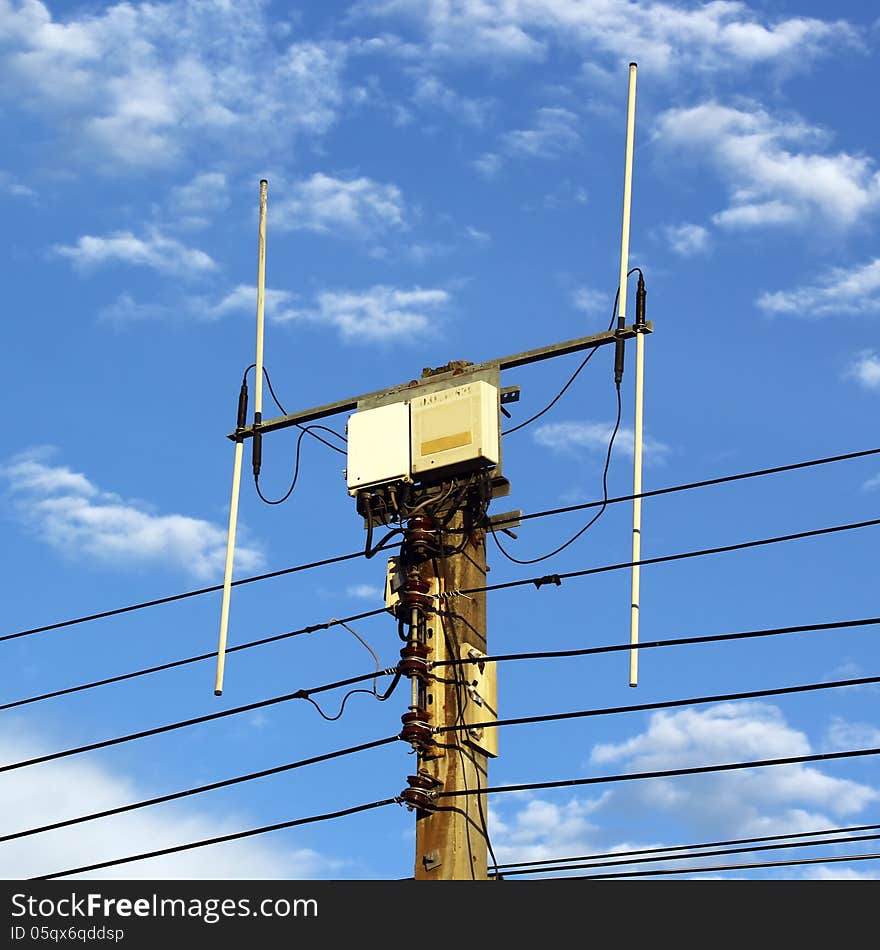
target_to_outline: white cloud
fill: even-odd
[[[196,175],[186,184],[172,189],[167,208],[178,226],[189,228],[207,227],[211,218],[229,206],[228,185],[226,175],[221,172],[204,172]]]
[[[790,290],[764,293],[757,300],[757,305],[767,312],[789,314],[807,317],[825,316],[832,314],[852,314],[877,312],[880,308],[880,258],[876,258],[866,264],[848,268],[836,267],[824,274],[815,283]]]
[[[507,863],[543,860],[578,854],[591,849],[598,829],[597,825],[590,821],[590,816],[600,805],[603,799],[581,801],[573,799],[561,804],[530,796],[525,805],[508,817],[504,803],[490,803],[489,823],[493,848],[499,863]]]
[[[872,351],[865,350],[860,353],[847,371],[847,376],[854,379],[867,389],[880,389],[880,356]]]
[[[662,779],[658,778],[609,784],[599,797],[558,801],[534,800],[531,795],[511,794],[493,802],[489,818],[493,844],[502,863],[556,858],[594,852],[611,856],[617,851],[655,848],[692,841],[799,834],[835,827],[879,800],[878,790],[866,784],[825,774],[819,765],[787,765]],[[813,751],[807,735],[788,724],[778,707],[758,702],[740,702],[651,714],[645,729],[620,742],[595,744],[590,757],[593,774],[626,774],[806,755]],[[876,726],[833,719],[822,746],[831,750],[871,744],[877,733]],[[657,840],[653,831],[647,841],[641,829],[659,827],[660,821],[678,828],[675,840]],[[801,876],[846,877],[853,873],[844,866],[829,865],[826,869],[794,872]],[[662,863],[662,859],[649,867],[669,866],[687,875],[687,864],[676,862]],[[622,840],[618,828],[629,828]]]
[[[384,592],[379,588],[373,585],[367,584],[356,584],[350,586],[345,590],[348,596],[359,599],[372,600],[380,599],[384,597]]]
[[[838,716],[834,716],[828,728],[824,744],[830,749],[851,748],[863,748],[880,747],[880,728],[871,723],[847,721]]]
[[[880,472],[879,474],[868,479],[863,483],[862,488],[864,490],[874,490],[880,488]]]
[[[580,140],[575,127],[578,120],[576,115],[568,109],[557,107],[544,107],[537,110],[532,127],[508,131],[503,137],[503,143],[506,150],[512,154],[551,158],[570,148]]]
[[[501,168],[502,160],[497,153],[485,152],[471,163],[479,173],[488,179],[493,178]]]
[[[688,257],[708,252],[710,245],[709,233],[707,229],[699,225],[688,223],[683,223],[678,225],[671,225],[664,228],[664,235],[672,250],[681,257]]]
[[[203,273],[217,269],[217,263],[206,253],[198,249],[188,247],[154,229],[146,238],[140,238],[129,231],[117,231],[105,237],[86,235],[80,237],[74,245],[56,245],[53,249],[56,253],[71,260],[79,269],[88,270],[110,263],[118,262],[151,268],[161,273],[185,276]]]
[[[19,519],[36,537],[64,555],[81,560],[87,558],[102,564],[116,566],[153,564],[179,568],[205,580],[221,575],[225,558],[226,529],[207,521],[178,514],[162,515],[149,512],[142,505],[101,490],[84,475],[63,466],[48,464],[54,451],[42,448],[18,454],[0,468],[0,475],[8,485],[7,494]],[[236,565],[242,570],[251,570],[263,565],[262,554],[254,547],[240,543],[236,550]]]
[[[308,230],[320,233],[346,232],[356,234],[372,234],[389,229],[401,229],[405,227],[405,205],[399,188],[392,184],[383,184],[366,177],[344,180],[317,172],[309,178],[295,183],[271,207],[269,213],[274,225],[284,230]]]
[[[761,809],[782,810],[774,832],[799,831],[834,825],[831,819],[825,826],[804,808],[823,809],[837,816],[853,815],[880,797],[876,790],[858,782],[828,776],[813,765],[792,765],[639,783],[641,787],[635,794],[656,809],[698,819],[722,820],[739,835],[762,834],[766,819],[760,818]],[[788,725],[777,707],[757,702],[719,704],[702,710],[688,709],[675,713],[663,711],[651,715],[646,731],[622,742],[596,745],[590,758],[597,764],[617,763],[634,772],[682,768],[728,762],[790,757],[811,754],[808,736]]]
[[[69,130],[75,147],[108,159],[114,166],[149,167],[172,163],[193,144],[222,143],[228,150],[285,148],[298,133],[321,134],[333,123],[342,100],[341,73],[346,54],[342,44],[294,42],[281,44],[261,0],[173,0],[163,3],[117,3],[99,10],[57,16],[38,0],[14,6],[5,1],[0,8],[0,27],[6,47],[2,71],[4,93],[22,107],[48,116],[55,126]]]
[[[577,309],[587,313],[595,313],[604,311],[608,306],[609,302],[606,293],[592,288],[584,287],[574,288],[571,294],[571,303]]]
[[[715,224],[728,229],[800,223],[816,219],[839,228],[851,227],[880,207],[880,177],[871,158],[844,152],[829,154],[797,147],[821,144],[827,137],[824,131],[797,120],[778,120],[759,107],[732,108],[710,100],[694,107],[668,110],[659,116],[653,138],[666,148],[683,150],[714,164],[730,188],[733,205],[712,217]]]
[[[191,803],[150,808],[6,842],[0,852],[0,878],[22,879],[222,835],[262,824],[247,815],[201,811]],[[1,833],[11,833],[149,798],[156,793],[107,768],[82,761],[66,760],[29,767],[7,775],[0,791]],[[232,842],[101,870],[85,875],[90,879],[307,879],[329,873],[339,863],[329,861],[311,849],[294,847],[294,838],[283,843],[265,838]],[[51,751],[19,729],[6,728],[0,735],[0,757],[5,763],[23,760]]]
[[[449,293],[443,290],[418,288],[403,289],[381,285],[377,285],[363,291],[325,291],[318,294],[313,308],[297,310],[290,309],[275,318],[280,321],[300,320],[335,327],[344,341],[366,343],[399,340],[404,342],[418,338],[425,333],[432,333],[437,321],[437,313],[449,303]]]
[[[443,83],[436,76],[423,75],[417,80],[412,98],[417,104],[438,109],[474,127],[481,127],[485,122],[492,104],[487,100],[464,96]]]
[[[221,317],[231,313],[256,313],[257,290],[256,285],[247,285],[241,284],[232,289],[217,304],[209,304],[204,306],[204,313],[211,317]],[[291,315],[289,304],[293,299],[293,295],[289,291],[267,288],[264,291],[264,313],[267,319],[274,320],[280,320],[289,319]]]
[[[540,425],[534,430],[533,437],[538,444],[560,452],[576,452],[580,450],[590,450],[606,453],[613,429],[613,423],[564,421]],[[662,464],[673,450],[667,444],[645,437],[643,449],[646,461]],[[631,458],[633,454],[634,431],[630,428],[621,425],[615,438],[614,452],[619,452]]]
[[[424,54],[437,57],[524,60],[544,59],[552,41],[625,64],[637,50],[639,62],[656,75],[689,69],[706,73],[770,63],[797,65],[843,44],[856,43],[856,31],[843,21],[830,22],[804,16],[771,19],[743,2],[717,2],[697,4],[689,8],[671,3],[645,0],[453,0],[364,0],[355,7],[364,16],[408,15],[422,27],[427,42]]]

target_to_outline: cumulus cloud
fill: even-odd
[[[587,313],[595,313],[604,311],[608,306],[609,301],[606,293],[597,289],[586,287],[574,288],[570,296],[572,305],[577,309]]]
[[[245,816],[201,811],[193,804],[147,809],[6,842],[0,854],[0,878],[22,879],[217,836],[261,824]],[[156,790],[143,787],[124,775],[93,763],[69,759],[25,768],[8,774],[0,789],[0,834],[15,832],[149,798]],[[90,879],[271,879],[312,878],[331,873],[341,862],[328,860],[313,850],[286,842],[284,846],[265,838],[232,842],[96,871],[84,876]],[[50,751],[38,738],[6,727],[0,734],[0,760],[6,762],[22,761]]]
[[[635,772],[681,768],[708,764],[810,755],[812,748],[806,735],[787,724],[778,707],[756,702],[718,704],[703,710],[687,709],[675,713],[661,711],[652,715],[646,731],[622,742],[599,744],[592,751],[591,760],[598,765],[617,764]],[[832,777],[813,766],[796,764],[676,780],[668,779],[646,782],[637,794],[657,808],[682,813],[691,808],[694,817],[715,818],[722,815],[725,821],[747,834],[761,825],[757,820],[761,809],[800,809],[779,822],[783,826],[799,813],[802,819],[805,809],[822,809],[838,817],[855,814],[880,797],[874,788],[854,781]],[[794,831],[809,830],[801,826]]]
[[[613,429],[613,424],[604,422],[572,421],[563,421],[541,425],[534,430],[533,437],[538,444],[559,452],[577,452],[582,450],[606,453]],[[644,452],[646,461],[661,463],[666,460],[672,450],[670,446],[657,440],[644,438]],[[620,452],[629,457],[633,456],[634,431],[630,428],[621,425],[615,438],[614,451]]]
[[[661,779],[656,778],[605,785],[600,795],[589,798],[568,797],[555,802],[525,792],[496,797],[489,814],[493,844],[502,864],[594,853],[614,857],[615,852],[657,848],[694,841],[805,834],[832,828],[879,800],[878,790],[866,784],[827,775],[820,766],[792,765]],[[596,744],[592,749],[590,774],[597,777],[811,754],[813,749],[808,736],[788,723],[778,707],[758,701],[652,713],[644,729],[620,741]],[[872,744],[877,727],[834,719],[822,744],[827,751]],[[835,864],[796,872],[803,877],[846,878],[863,872]],[[661,859],[641,868],[672,868],[686,876],[688,864],[676,861],[665,862]],[[658,840],[654,831],[662,825],[678,828],[674,840]]]
[[[382,285],[377,285],[362,291],[327,290],[318,294],[313,307],[306,309],[289,309],[275,318],[282,322],[296,320],[334,327],[344,341],[366,343],[413,339],[424,333],[431,333],[436,324],[438,314],[449,304],[450,296],[445,290],[416,288],[404,289]]]
[[[345,180],[321,173],[315,173],[310,178],[293,183],[271,206],[270,215],[276,227],[285,230],[307,230],[320,233],[344,232],[357,235],[372,234],[390,229],[401,229],[405,227],[405,204],[400,190],[396,185],[377,182],[367,177],[362,177]]]
[[[880,310],[880,258],[876,258],[865,264],[849,268],[837,267],[830,270],[813,283],[784,291],[767,292],[759,296],[756,302],[759,307],[769,313],[789,314],[806,317],[819,317],[837,314],[849,314],[872,313]]]
[[[58,255],[70,259],[75,266],[83,270],[89,270],[111,263],[121,263],[149,268],[161,273],[188,276],[198,275],[215,270],[217,263],[204,251],[186,246],[174,239],[167,237],[154,229],[144,238],[138,237],[129,231],[118,231],[104,237],[88,235],[81,236],[74,245],[56,245],[53,249]]]
[[[743,2],[703,3],[687,7],[659,0],[474,0],[362,0],[355,8],[363,17],[408,16],[421,28],[424,36],[424,56],[516,60],[544,59],[554,43],[618,62],[627,62],[637,49],[639,62],[658,75],[693,69],[704,73],[746,68],[763,63],[797,65],[833,49],[858,42],[856,31],[846,23],[801,16],[772,18]]]
[[[846,152],[827,154],[816,149],[828,138],[824,131],[796,119],[778,119],[757,106],[737,109],[711,100],[692,107],[667,110],[658,117],[653,139],[668,149],[686,152],[714,165],[726,181],[731,193],[732,205],[714,215],[713,222],[721,228],[734,229],[800,224],[816,219],[843,229],[855,225],[880,206],[880,177],[871,158]]]
[[[18,454],[0,467],[0,477],[7,483],[6,493],[18,518],[36,537],[64,555],[115,566],[156,565],[177,567],[203,580],[221,575],[225,558],[226,528],[204,520],[178,514],[154,514],[139,504],[101,490],[87,476],[62,465],[50,464],[55,450],[40,448]],[[257,548],[241,543],[236,549],[236,565],[243,570],[254,570],[263,564],[263,556]]]
[[[710,246],[710,239],[708,229],[699,225],[688,223],[667,226],[663,230],[664,237],[675,254],[684,257],[690,257],[707,252]]]
[[[483,127],[492,103],[488,100],[464,96],[441,81],[438,77],[431,75],[422,75],[417,79],[412,98],[415,103],[423,107],[439,110],[469,125],[476,127]]]
[[[561,107],[544,107],[537,110],[533,123],[530,127],[507,132],[503,137],[503,146],[510,154],[549,158],[555,157],[579,142],[579,136],[576,130],[577,116],[569,110]]]
[[[258,143],[262,149],[289,144],[299,133],[322,134],[333,123],[342,100],[341,76],[346,50],[338,43],[279,42],[264,3],[257,0],[228,3],[223,0],[172,0],[162,3],[118,3],[99,9],[57,15],[39,0],[18,4],[2,3],[3,89],[18,106],[64,122],[55,124],[71,131],[73,144],[117,167],[151,168],[175,161],[195,143],[214,142],[238,150]]]
[[[847,371],[847,377],[854,379],[864,387],[873,390],[880,389],[880,355],[868,349],[860,352]]]

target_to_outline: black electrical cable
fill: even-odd
[[[155,797],[124,805],[7,834],[0,836],[0,843],[116,815],[184,798],[286,772],[390,744],[399,740],[399,736],[395,735],[381,739],[270,768]]]
[[[880,754],[880,748],[870,748],[772,759],[756,760],[715,765],[619,774],[593,777],[489,787],[483,789],[481,794],[490,794],[563,788],[649,779],[674,777],[794,764],[841,759]],[[472,793],[461,790],[451,790],[434,793],[436,798],[460,797]]]
[[[359,813],[393,804],[402,803],[398,796],[333,812],[291,820],[184,844],[128,856],[79,867],[37,876],[30,880],[50,880],[161,856],[178,853],[219,843],[237,840],[279,830],[333,819]]]
[[[707,850],[665,855],[661,856],[616,859],[616,854],[612,852],[598,857],[615,858],[615,860],[602,860],[581,862],[542,868],[526,868],[504,871],[504,877],[561,871],[580,870],[650,863],[693,860],[724,855],[749,853],[846,843],[846,844],[880,839],[880,834],[849,836],[802,842],[791,842]],[[682,868],[679,873],[686,873],[688,868]]]
[[[524,421],[511,428],[504,431],[501,435],[509,435],[526,427],[548,412],[559,400],[574,382],[600,347],[596,346],[591,349],[559,392],[545,407]],[[615,293],[611,319],[607,328],[606,333],[613,329],[620,289],[619,285]],[[635,267],[628,272],[627,277],[631,276],[635,271],[642,275],[641,268]]]
[[[833,835],[852,834],[880,829],[880,824],[866,824],[854,826],[837,827],[813,831],[710,841],[691,844],[596,853],[552,859],[516,862],[493,865],[492,870],[507,872],[511,869],[533,867],[545,867],[551,871],[554,864],[597,860],[601,858],[615,858],[640,856],[650,854],[658,855],[700,849],[772,842],[790,841],[795,839],[812,838]],[[855,840],[848,838],[844,840]]]
[[[639,493],[613,497],[606,500],[598,500],[525,514],[517,515],[517,520],[521,521],[584,510],[595,507],[648,498],[734,482],[741,480],[794,471],[816,466],[869,457],[880,454],[880,448],[875,448],[778,466],[728,475],[645,491]],[[503,521],[495,527],[502,528]]]
[[[122,674],[5,703],[0,705],[0,711],[103,686],[165,671],[197,662],[216,658],[216,651],[213,651]],[[335,619],[228,647],[227,654],[245,650],[295,637],[329,629],[334,626],[369,618],[387,613],[383,607],[341,619]]]
[[[571,876],[558,878],[558,880],[588,880],[628,878],[678,874],[715,873],[736,870],[746,870],[776,867],[789,867],[880,859],[880,853],[843,856],[828,856],[820,858],[794,859],[783,861],[750,863],[679,869],[658,869],[616,873],[607,875],[597,874],[581,876]]]
[[[479,661],[466,659],[434,660],[429,666],[433,668],[457,665],[539,659],[568,658],[618,652],[731,641],[806,632],[819,632],[880,624],[880,616],[853,620],[772,628],[724,634],[687,637],[653,641],[641,641],[636,644],[625,643],[569,650],[503,654],[480,656]]]
[[[434,727],[432,731],[437,734],[459,731],[463,728],[486,728],[560,721],[608,715],[683,707],[686,706],[785,695],[831,689],[880,684],[880,676],[873,676],[835,681],[805,684],[795,686],[695,697],[685,699],[655,702],[533,716],[503,719],[473,723],[462,726],[456,724]]]
[[[598,511],[577,533],[548,553],[537,557],[526,559],[521,559],[509,553],[500,542],[496,528],[489,522],[489,529],[494,542],[504,557],[511,562],[522,565],[526,565],[538,563],[548,559],[560,553],[576,541],[590,528],[597,522],[607,508],[608,490],[608,474],[614,442],[620,426],[622,409],[620,383],[615,386],[616,392],[617,410],[615,423],[608,444],[602,477],[603,497],[604,501]]]
[[[315,435],[313,431],[323,431],[336,437],[344,443],[348,443],[345,435],[325,425],[315,425],[313,424],[308,426],[308,434],[329,448],[344,455],[346,451],[328,442],[319,436]],[[281,413],[286,416],[288,414],[285,408],[280,402],[274,390],[268,371],[264,365],[263,370],[263,374],[272,398]],[[255,368],[256,364],[250,364],[245,371],[243,379],[243,385],[246,384],[247,375],[250,370]],[[303,425],[295,424],[298,429],[305,431]]]
[[[466,589],[459,592],[464,595],[508,589],[533,584],[539,589],[546,585],[560,586],[563,580],[579,578],[630,567],[672,562],[686,559],[736,551],[762,546],[880,525],[880,518],[866,521],[851,523],[733,544],[626,562],[575,571],[509,581],[477,588]]]
[[[296,441],[294,470],[291,482],[285,493],[279,499],[270,499],[266,497],[260,489],[259,480],[259,475],[254,473],[254,481],[255,489],[260,500],[269,505],[279,505],[286,501],[294,491],[297,484],[300,470],[301,446],[302,441],[305,435],[310,434],[310,428],[306,428],[300,427],[300,433]]]
[[[398,669],[393,668],[381,671],[369,673],[308,689],[304,689],[263,700],[133,733],[57,752],[50,753],[13,763],[0,766],[0,773],[6,772],[86,752],[100,749],[224,718],[246,712],[298,699],[308,699],[311,694],[350,685],[370,679],[378,675],[395,675]]]
[[[609,505],[627,501],[717,485],[739,480],[792,471],[809,467],[867,457],[880,454],[880,447],[866,450],[751,471],[647,491],[634,495],[622,496],[560,508],[546,510],[518,516],[521,521],[587,509],[605,504]],[[218,584],[52,623],[22,630],[10,634],[0,635],[0,642],[80,624],[207,594],[222,591],[224,585]],[[283,569],[234,580],[231,586],[239,586],[298,572],[363,557],[363,550],[353,552]],[[500,530],[501,524],[494,526]]]

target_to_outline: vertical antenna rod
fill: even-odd
[[[242,385],[239,400],[229,521],[221,609],[220,627],[214,692],[216,696],[222,695],[224,675],[233,566],[243,451],[243,438],[240,434],[246,426],[247,402],[246,380]],[[265,290],[265,243],[267,192],[268,182],[263,178],[260,183],[259,239],[258,256],[255,404],[253,429],[253,464],[255,476],[259,474],[261,447],[261,436],[259,432],[262,404],[264,304]]]
[[[618,328],[625,327],[632,186],[637,63],[631,62],[629,66],[629,76],[624,187],[618,313]],[[640,495],[642,488],[642,480],[644,335],[638,332],[637,336],[634,444],[634,495]],[[638,563],[640,559],[641,498],[635,497],[633,507],[632,550],[631,609],[630,642],[634,646],[639,642],[640,569]],[[634,649],[630,653],[629,686],[634,687],[638,685],[638,651]],[[615,372],[618,387],[623,370],[623,343],[619,340]]]

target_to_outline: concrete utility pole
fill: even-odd
[[[486,586],[486,535],[483,529],[467,525],[461,512],[451,521],[451,528],[469,530],[464,551],[444,558],[425,561],[420,573],[438,595],[439,613],[428,619],[427,634],[430,661],[464,658],[472,651],[486,654],[486,594],[455,595],[455,591]],[[487,804],[485,795],[469,795],[455,800],[455,809],[442,805],[431,811],[417,809],[416,825],[415,879],[420,880],[487,880]],[[434,746],[418,755],[419,772],[436,781],[436,791],[473,790],[487,786],[487,758],[484,742],[494,742],[494,736],[474,736],[468,729],[437,734]],[[483,680],[480,701],[473,694],[476,663],[441,667],[427,689],[427,710],[433,726],[453,726],[466,722],[485,721],[494,717],[495,711],[487,708],[487,702],[494,704],[494,664],[483,665],[483,677],[491,677],[491,685]]]

